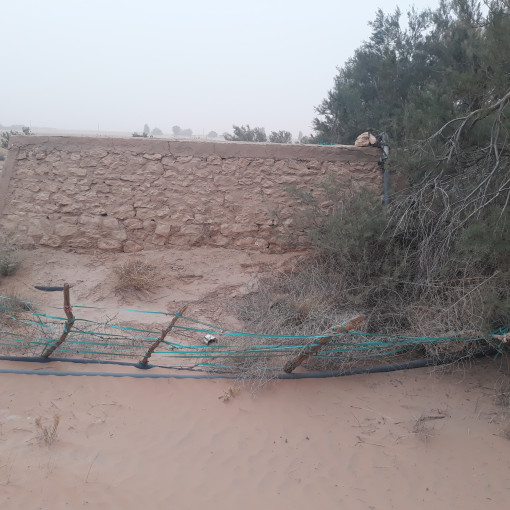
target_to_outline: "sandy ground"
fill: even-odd
[[[509,415],[493,401],[504,368],[490,360],[445,374],[421,369],[395,373],[316,380],[276,381],[258,391],[255,397],[246,389],[230,392],[233,383],[227,380],[144,379],[3,374],[0,401],[0,505],[2,509],[118,508],[233,509],[286,508],[290,509],[329,508],[370,509],[504,509],[510,504],[510,441],[504,437]],[[47,446],[41,438],[36,419],[49,426],[57,413],[61,417],[54,443]],[[0,368],[36,368],[28,363],[3,362]],[[76,366],[54,362],[52,368],[77,370]]]
[[[253,393],[249,387],[238,388],[233,380],[162,379],[35,375],[4,373],[12,369],[129,372],[133,368],[53,362],[43,365],[21,362],[0,361],[0,505],[1,509],[124,508],[249,510],[257,508],[322,509],[501,509],[510,507],[510,408],[496,403],[510,370],[507,362],[486,360],[447,371],[426,369],[332,379],[275,381]],[[299,255],[272,255],[204,249],[186,251],[169,250],[144,254],[145,259],[162,268],[160,283],[150,294],[118,294],[111,269],[129,256],[125,255],[82,255],[46,250],[27,252],[17,276],[2,281],[2,291],[14,289],[26,299],[61,306],[62,294],[41,294],[33,285],[58,285],[66,281],[72,284],[72,302],[94,306],[129,307],[170,312],[188,302],[190,316],[221,323],[230,321],[228,300],[254,290],[258,275],[290,267]],[[45,444],[40,427],[51,427],[55,415],[60,419],[53,442]]]

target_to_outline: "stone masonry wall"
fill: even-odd
[[[15,234],[28,246],[41,245],[83,252],[98,250],[133,252],[170,246],[186,247],[202,245],[233,248],[278,251],[284,249],[283,233],[292,223],[294,201],[285,188],[292,183],[309,191],[318,191],[322,182],[331,174],[373,187],[381,186],[378,149],[347,146],[322,146],[131,139],[26,136],[16,136],[11,139],[9,154],[0,183],[0,228],[9,234]]]

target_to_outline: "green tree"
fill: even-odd
[[[489,101],[501,97],[508,86],[509,62],[505,56],[510,51],[509,16],[509,0],[488,1],[489,11],[483,16],[479,2],[474,0],[443,0],[438,10],[418,12],[412,9],[407,13],[407,27],[402,29],[400,9],[388,15],[380,9],[371,23],[372,31],[369,41],[363,44],[340,70],[334,80],[334,86],[316,110],[318,116],[313,120],[315,142],[352,143],[358,134],[369,129],[388,132],[394,146],[426,138],[454,117],[481,107]]]
[[[368,42],[363,44],[339,71],[334,80],[334,87],[316,109],[318,116],[312,121],[315,133],[314,141],[324,143],[353,143],[358,134],[371,128],[388,132],[392,139],[401,139],[403,135],[403,120],[405,113],[405,104],[412,89],[422,83],[428,74],[426,45],[431,16],[429,10],[419,13],[412,9],[407,14],[408,28],[404,29],[400,26],[401,11],[397,8],[393,14],[387,15],[379,8],[375,20],[371,22],[372,34]]]
[[[393,198],[392,203],[381,212],[386,223],[383,235],[375,231],[382,243],[375,252],[374,269],[381,260],[376,277],[364,282],[363,306],[372,307],[372,316],[387,313],[373,308],[387,305],[387,300],[397,299],[387,317],[392,321],[408,305],[427,312],[436,303],[437,314],[431,328],[443,320],[445,330],[507,326],[510,322],[510,271],[507,254],[510,250],[510,146],[508,142],[510,129],[510,0],[487,1],[485,11],[476,0],[442,1],[435,11],[409,12],[407,29],[401,27],[399,10],[388,16],[379,10],[372,25],[372,35],[339,72],[335,79],[335,86],[317,109],[318,116],[314,121],[314,142],[352,143],[358,133],[371,129],[389,132],[393,149],[391,164],[409,177],[409,186]],[[361,259],[366,243],[362,243],[353,250]],[[398,320],[399,324],[410,327],[412,320]],[[363,229],[369,237],[372,228],[368,222]]]
[[[272,131],[269,137],[269,141],[272,143],[292,143],[292,134],[288,131],[282,131],[282,130],[277,132],[273,131]]]
[[[267,137],[264,128],[256,127],[252,129],[248,124],[245,126],[243,125],[239,126],[233,125],[233,134],[224,133],[225,140],[230,141],[236,141],[259,142],[267,142]]]

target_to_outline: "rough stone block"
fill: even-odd
[[[68,174],[71,175],[82,177],[83,177],[87,176],[87,170],[86,168],[76,167],[68,167],[67,170]]]
[[[85,168],[92,167],[96,167],[98,164],[98,160],[94,157],[90,157],[84,156],[80,161],[80,166]]]
[[[108,155],[108,151],[104,149],[97,149],[89,152],[88,155],[91,157],[100,159],[105,157]]]
[[[120,174],[119,178],[121,181],[136,182],[140,182],[144,179],[142,175],[137,175],[133,173],[126,173],[121,175]],[[139,171],[139,170],[140,169],[136,170]]]
[[[180,230],[180,234],[185,235],[199,235],[203,234],[204,231],[203,226],[199,225],[194,225],[190,224],[192,225],[186,225],[182,226]]]
[[[164,166],[170,166],[174,164],[175,162],[175,157],[171,156],[164,156],[161,161]]]
[[[128,218],[123,221],[123,223],[124,227],[128,230],[135,230],[142,229],[143,227],[142,221],[138,219],[134,218]]]
[[[78,233],[76,226],[65,224],[57,224],[54,231],[55,235],[59,236],[60,237],[69,237],[76,236]]]
[[[121,229],[118,230],[108,231],[108,233],[104,235],[110,236],[111,238],[112,239],[120,241],[124,241],[127,239],[127,235],[125,230]]]
[[[128,241],[124,244],[123,251],[126,253],[132,253],[139,252],[143,250],[143,246],[133,241]]]
[[[148,153],[144,153],[142,157],[148,160],[159,161],[162,159],[162,155],[157,153],[153,154]]]
[[[233,188],[237,186],[238,184],[238,180],[236,177],[229,175],[216,175],[213,180],[215,185],[216,186],[220,188]]]
[[[163,174],[164,170],[163,166],[160,162],[152,161],[146,164],[140,171],[143,175],[146,180],[154,180],[158,177]]]
[[[162,236],[154,235],[152,238],[152,243],[158,246],[163,246],[165,245],[167,241],[167,237],[166,236]]]
[[[52,220],[34,218],[30,220],[28,227],[27,235],[32,236],[47,235],[51,235],[53,232]]]
[[[112,216],[121,220],[129,218],[134,218],[135,214],[135,210],[133,206],[126,204],[127,205],[122,205],[112,208],[111,213]]]
[[[46,191],[41,191],[33,196],[33,200],[35,201],[39,201],[43,202],[48,201],[50,197],[50,193]]]
[[[62,242],[61,238],[55,235],[43,235],[38,244],[52,247],[57,247],[61,246]]]
[[[99,239],[97,243],[97,245],[98,249],[108,251],[122,251],[122,242],[119,240],[107,238],[103,237],[104,238]]]
[[[79,217],[78,222],[83,225],[89,226],[93,228],[98,228],[102,223],[102,217],[100,216],[91,216],[83,215]]]
[[[116,218],[110,217],[103,217],[103,227],[108,230],[115,230],[119,228],[119,222]]]
[[[82,236],[77,238],[67,239],[64,246],[68,247],[83,250],[89,250],[97,248],[97,239],[90,237],[86,237]]]
[[[140,207],[136,209],[136,218],[140,219],[141,220],[153,219],[155,217],[155,213],[152,209],[147,207],[147,208]]]
[[[170,224],[167,224],[157,223],[155,231],[156,236],[168,236],[170,233],[172,228]]]
[[[208,164],[215,165],[221,165],[223,160],[222,159],[221,157],[215,156],[209,156],[206,161],[207,161]]]

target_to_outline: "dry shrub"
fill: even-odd
[[[3,296],[0,300],[0,326],[2,330],[3,344],[0,349],[3,355],[16,355],[25,354],[34,355],[38,352],[39,346],[30,342],[37,338],[38,333],[33,323],[34,319],[33,315],[34,309],[34,305],[22,298],[16,289],[8,288],[2,292]]]
[[[3,296],[0,300],[0,323],[13,323],[12,318],[17,319],[24,316],[28,312],[32,312],[33,309],[30,303],[26,300],[22,298],[16,289],[11,288],[3,291]]]
[[[0,250],[0,276],[4,277],[14,275],[21,263],[21,260],[18,251],[13,247],[4,245]]]
[[[233,352],[229,357],[217,358],[217,362],[238,374],[239,382],[244,385],[248,384],[253,391],[282,373],[284,364],[299,354],[309,345],[316,341],[313,337],[330,334],[332,327],[359,314],[344,299],[344,282],[333,273],[329,273],[315,260],[310,260],[292,271],[260,279],[256,290],[233,303],[234,312],[243,323],[243,329],[259,336],[227,336],[224,340]],[[323,356],[324,351],[320,351],[321,356],[312,356],[305,363],[306,367],[318,370],[337,369],[344,367],[349,360],[339,359],[337,355]],[[277,352],[253,351],[258,347],[263,348],[273,346],[281,350]],[[278,335],[301,336],[310,338],[276,338],[263,335]],[[348,342],[357,342],[361,337],[351,337]],[[340,301],[344,306],[337,306]]]
[[[346,275],[318,257],[303,262],[291,272],[277,274],[259,281],[257,290],[237,301],[235,310],[246,331],[263,335],[326,336],[332,327],[366,312],[367,322],[364,326],[372,336],[354,335],[340,336],[304,362],[305,368],[322,371],[329,370],[345,371],[385,364],[405,362],[425,355],[442,359],[455,355],[467,356],[479,350],[479,343],[454,340],[461,337],[476,338],[483,336],[477,328],[485,292],[485,280],[462,281],[443,285],[430,284],[417,292],[423,299],[415,300],[405,294],[397,299],[394,292],[385,294],[385,299],[373,301],[371,309],[364,298],[357,307]],[[238,336],[226,339],[237,355],[221,360],[244,379],[272,379],[287,362],[301,351],[315,339],[280,339],[259,337],[255,338]],[[280,353],[275,358],[264,354],[243,356],[242,352],[250,349],[255,344],[297,345],[285,356]],[[404,346],[401,340],[383,334],[395,335],[452,337],[452,341],[430,342],[410,342]],[[402,328],[402,323],[410,323],[412,327]],[[373,281],[375,289],[380,281]]]
[[[159,275],[157,267],[147,263],[139,258],[128,260],[115,270],[117,278],[117,284],[116,288],[121,291],[134,290],[138,291],[151,289],[157,282]]]
[[[357,314],[344,297],[345,281],[337,274],[328,272],[315,258],[305,262],[288,273],[281,273],[259,280],[256,292],[251,293],[236,302],[234,306],[236,314],[250,332],[262,334],[313,335],[324,332],[340,322]]]
[[[53,417],[53,421],[51,425],[46,425],[41,417],[36,418],[35,423],[36,427],[38,431],[38,439],[42,442],[48,447],[52,446],[57,439],[58,435],[58,429],[60,421],[60,415],[56,414]]]
[[[426,337],[452,337],[452,342],[430,343],[424,345],[427,356],[439,358],[453,354],[463,354],[468,355],[480,350],[480,342],[468,342],[455,339],[470,338],[484,338],[485,334],[482,328],[486,320],[485,316],[487,295],[492,283],[490,278],[467,278],[455,279],[457,280],[431,282],[427,285],[422,286],[420,299],[410,303],[406,309],[407,315],[416,335]]]
[[[447,192],[439,199],[432,181],[430,188],[417,187],[412,194],[395,195],[389,207],[384,208],[369,191],[348,189],[347,183],[331,179],[323,184],[330,203],[334,204],[328,211],[320,206],[320,191],[314,197],[296,189],[294,193],[299,213],[295,219],[295,235],[306,234],[314,247],[323,272],[334,275],[344,292],[334,305],[342,310],[346,304],[367,314],[367,331],[372,333],[407,334],[431,337],[483,337],[485,333],[507,325],[510,319],[510,263],[508,259],[510,208],[491,206],[465,224],[449,226],[450,215],[444,212],[450,205]],[[464,188],[460,187],[456,192],[464,193]]]

